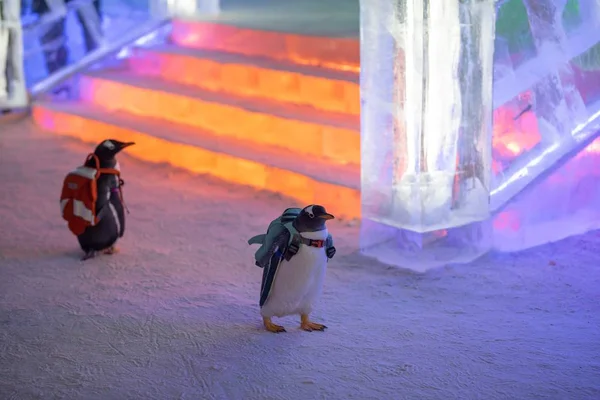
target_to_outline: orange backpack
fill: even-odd
[[[68,226],[71,232],[77,236],[83,233],[87,227],[96,225],[98,221],[95,208],[97,197],[97,180],[101,174],[113,174],[120,178],[120,170],[109,168],[99,168],[100,164],[98,157],[92,153],[86,159],[84,165],[77,168],[66,176],[64,180],[60,201],[62,218],[68,222]],[[96,168],[86,167],[85,163],[92,159],[95,161]],[[121,192],[121,185],[119,185],[119,192]]]

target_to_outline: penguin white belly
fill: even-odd
[[[324,246],[320,248],[305,245],[301,245],[297,254],[292,257],[290,261],[283,260],[277,270],[269,297],[261,309],[262,317],[280,317],[303,313],[307,314],[311,312],[313,305],[321,294],[327,266],[327,258]],[[325,240],[328,234],[327,230],[315,232],[305,232],[301,235],[307,239],[320,240]]]

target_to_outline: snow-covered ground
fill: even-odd
[[[512,256],[489,256],[471,265],[440,269],[421,276],[389,268],[355,255],[357,226],[337,221],[330,225],[339,253],[330,264],[324,295],[313,318],[330,326],[326,333],[300,331],[294,318],[282,320],[289,333],[276,335],[263,331],[257,305],[261,271],[252,262],[253,249],[246,244],[247,238],[264,230],[270,220],[291,203],[282,198],[122,157],[126,200],[131,211],[121,253],[81,263],[75,238],[70,235],[59,215],[58,199],[64,174],[83,160],[90,147],[37,131],[29,120],[0,125],[0,399],[134,400],[207,399],[242,400],[295,399],[444,399],[524,399],[591,400],[600,398],[600,235],[596,232]]]

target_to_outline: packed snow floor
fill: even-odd
[[[338,246],[338,254],[330,264],[324,294],[313,318],[330,326],[326,332],[300,332],[298,318],[279,319],[289,330],[284,335],[264,332],[257,305],[261,271],[252,262],[253,249],[245,241],[259,232],[291,202],[276,196],[155,165],[149,165],[125,156],[121,157],[127,203],[131,211],[120,254],[81,262],[77,245],[60,218],[58,200],[64,174],[81,163],[91,146],[37,131],[29,120],[0,125],[0,390],[0,399],[134,400],[207,399],[241,400],[298,399],[411,399],[532,399],[591,400],[600,398],[600,235],[596,232],[515,255],[489,256],[471,265],[445,268],[421,275],[391,269],[355,255],[357,224],[335,221],[330,225]]]

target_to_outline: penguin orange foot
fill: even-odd
[[[312,322],[309,320],[309,316],[306,314],[301,314],[301,329],[307,331],[311,332],[312,331],[326,331],[324,330],[328,328],[325,325]]]
[[[104,250],[103,249],[103,254],[110,255],[115,254],[119,252],[119,249],[117,247],[113,246],[112,246],[108,248]]]
[[[264,316],[263,320],[265,328],[269,331],[275,333],[279,333],[286,332],[285,328],[282,326],[274,324],[271,320],[271,318],[265,317]]]

